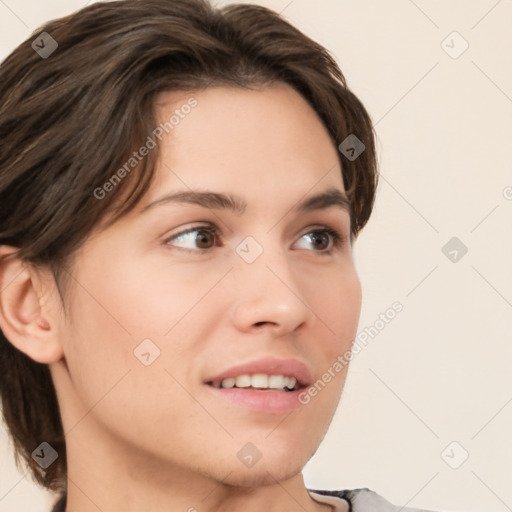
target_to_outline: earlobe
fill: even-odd
[[[57,361],[63,357],[63,351],[57,333],[57,324],[51,316],[51,311],[46,297],[51,291],[45,288],[36,269],[15,256],[16,248],[8,246],[0,246],[0,329],[12,345],[32,359],[40,363],[49,364]]]

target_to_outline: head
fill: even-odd
[[[270,482],[267,471],[280,480],[297,473],[315,452],[333,416],[345,381],[346,367],[312,400],[295,408],[285,422],[283,411],[265,412],[221,398],[213,380],[228,368],[262,358],[295,359],[310,372],[303,385],[314,384],[350,346],[356,332],[362,294],[352,255],[352,245],[371,215],[377,180],[373,128],[366,110],[349,88],[330,53],[267,8],[234,4],[218,10],[204,0],[127,0],[89,6],[74,15],[48,23],[14,51],[0,66],[0,391],[4,421],[14,442],[18,462],[25,461],[37,481],[51,490],[65,489],[67,472],[66,450],[81,425],[109,435],[114,443],[135,447],[143,459],[221,479],[236,467],[231,482],[240,485]],[[60,456],[44,471],[30,455],[42,441],[50,444]],[[59,43],[56,51],[43,60],[30,44],[43,31]],[[254,469],[241,465],[236,453],[250,442],[263,456]],[[347,158],[337,148],[351,134],[366,146],[357,159]]]

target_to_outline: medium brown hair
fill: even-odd
[[[351,207],[351,234],[355,237],[368,221],[373,207],[377,180],[377,167],[373,128],[369,115],[357,97],[348,89],[344,76],[328,51],[300,32],[272,10],[252,5],[231,5],[217,10],[206,0],[125,0],[91,5],[70,16],[49,22],[13,51],[0,66],[0,243],[18,248],[17,256],[31,265],[51,268],[60,292],[67,264],[90,233],[108,216],[110,225],[137,205],[151,184],[158,152],[156,147],[112,192],[100,200],[92,192],[109,180],[137,148],[141,147],[155,128],[154,98],[162,91],[199,91],[211,86],[258,87],[283,81],[298,91],[319,115],[336,147],[352,133],[365,145],[365,150],[354,161],[339,153],[344,184]],[[17,466],[23,459],[36,481],[51,490],[65,490],[67,471],[65,438],[55,391],[47,365],[37,363],[15,348],[0,331],[0,391],[4,421],[14,442]],[[30,455],[45,440],[60,454],[57,460],[44,472]],[[59,44],[55,51],[44,59],[31,44],[44,31]]]

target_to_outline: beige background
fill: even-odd
[[[304,472],[309,488],[345,488],[370,487],[396,504],[450,511],[512,511],[512,447],[510,441],[512,414],[512,340],[510,322],[512,311],[512,171],[510,151],[512,136],[511,1],[371,0],[264,0],[257,2],[282,12],[287,18],[334,53],[350,85],[370,110],[378,131],[382,176],[374,218],[356,243],[356,257],[365,295],[360,330],[371,325],[397,300],[404,308],[354,359],[340,408],[324,443]],[[0,0],[1,59],[48,19],[70,13],[86,4],[84,0]],[[4,434],[0,435],[0,512],[27,510],[41,512],[49,510],[50,498],[16,471]],[[454,263],[440,250],[455,235],[469,248],[467,254]],[[465,39],[470,47],[457,58],[451,58],[463,48]],[[461,462],[466,451],[470,457],[457,469],[451,468]]]

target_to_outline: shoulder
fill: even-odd
[[[329,490],[315,490],[311,489],[311,491],[320,494],[342,498],[349,502],[350,506],[350,512],[434,512],[424,509],[410,508],[394,505],[378,494],[367,488],[360,488],[360,489],[336,491]]]
[[[310,489],[308,491],[327,496],[339,497],[347,501],[350,505],[350,512],[434,512],[425,509],[407,508],[401,507],[394,505],[373,491],[367,488],[348,490],[335,491],[337,490],[316,490]],[[66,505],[66,494],[60,496],[52,511],[53,512],[64,512]]]

